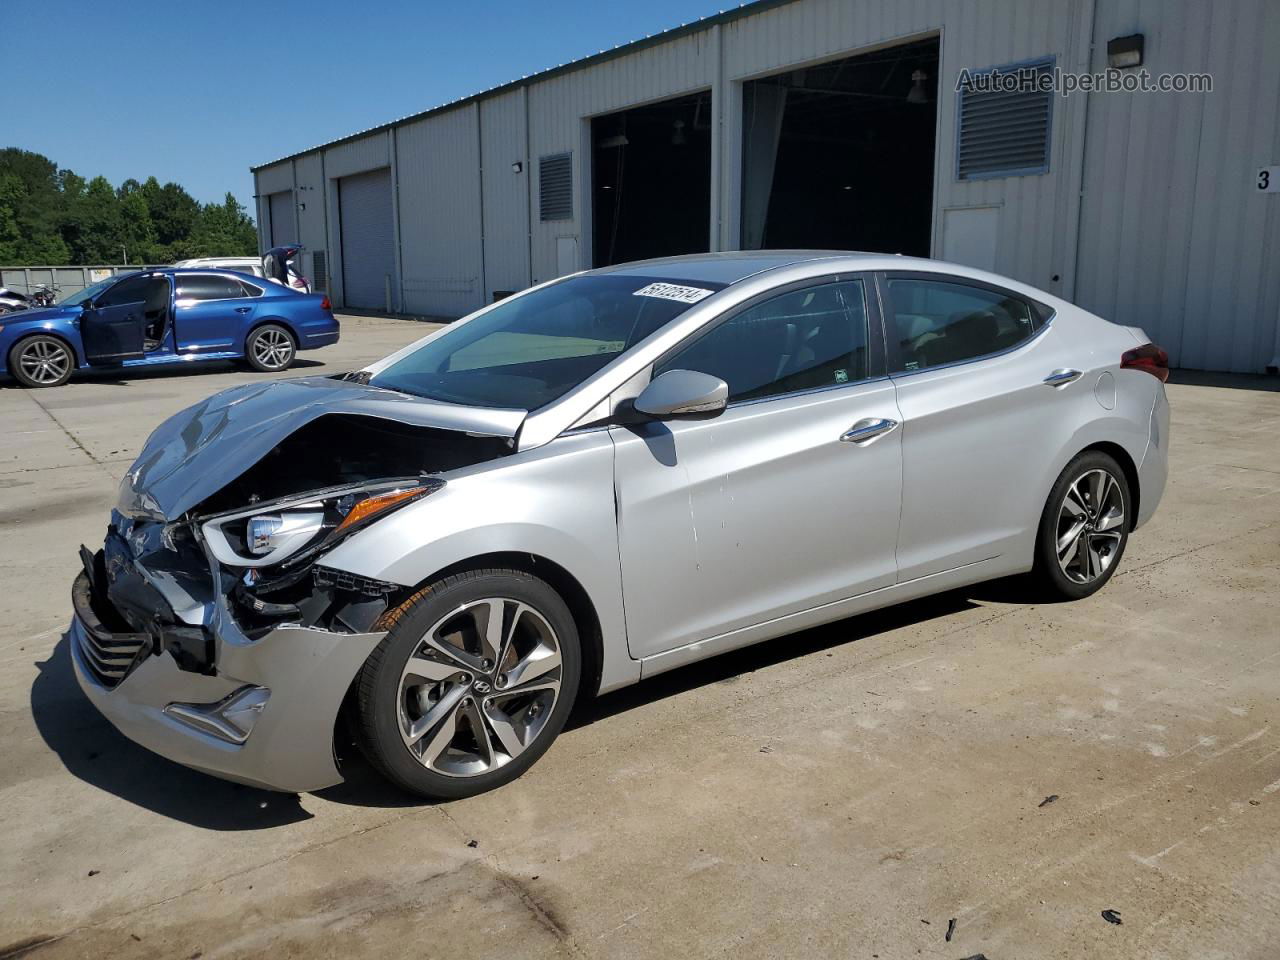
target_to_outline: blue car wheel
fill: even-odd
[[[57,337],[45,335],[34,335],[18,341],[11,350],[8,360],[9,371],[21,385],[31,388],[53,387],[64,384],[69,380],[75,367],[75,359],[69,346]]]
[[[246,343],[245,357],[251,367],[261,372],[278,372],[286,369],[292,364],[296,351],[296,345],[293,337],[287,329],[275,324],[267,324],[254,330],[250,335]]]

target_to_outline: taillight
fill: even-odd
[[[1122,354],[1120,365],[1122,369],[1134,369],[1146,372],[1154,376],[1162,382],[1166,382],[1169,376],[1169,359],[1166,351],[1151,343],[1147,343],[1134,349],[1127,351]]]
[[[330,300],[326,294],[322,299],[321,308],[326,311],[331,311],[331,304]]]
[[[299,289],[306,289],[306,281],[299,277],[295,277],[292,281],[292,286]]]

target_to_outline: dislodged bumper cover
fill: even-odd
[[[385,633],[345,634],[285,625],[250,643],[230,638],[235,629],[224,623],[218,637],[218,673],[212,676],[181,670],[170,653],[144,653],[136,666],[114,688],[105,686],[95,675],[87,658],[86,626],[78,611],[72,622],[70,646],[76,677],[86,696],[113,725],[132,740],[158,754],[182,764],[224,778],[276,790],[302,793],[342,782],[333,753],[332,731],[345,694],[354,676]],[[164,711],[169,704],[214,705],[245,686],[265,687],[270,693],[247,738],[242,744],[229,743]]]
[[[413,426],[430,427],[509,439],[515,436],[527,413],[523,410],[469,407],[429,400],[355,382],[325,377],[313,377],[252,384],[226,390],[169,418],[156,429],[121,483],[119,508],[125,514],[159,520],[174,520],[238,477],[292,433],[320,417],[331,414],[351,414],[386,419]]]

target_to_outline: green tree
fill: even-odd
[[[135,180],[125,180],[117,192],[119,199],[122,241],[127,250],[130,262],[142,264],[155,261],[156,233],[147,202],[141,191],[141,185]]]
[[[20,264],[65,262],[69,253],[60,235],[61,218],[64,208],[59,173],[55,164],[42,155],[16,148],[0,148],[0,175],[7,183],[0,212],[0,220],[17,227],[16,256]]]
[[[88,180],[69,169],[62,169],[42,155],[16,148],[0,148],[0,264],[13,265],[114,263],[127,253],[129,263],[162,263],[194,256],[250,255],[257,250],[257,239],[253,221],[229,192],[222,203],[200,205],[179,183],[160,184],[156,178],[127,179],[116,190],[101,175]]]
[[[252,255],[257,250],[257,237],[253,222],[246,214],[243,206],[238,203],[232,194],[226,193],[223,204],[208,204],[202,208],[197,226],[191,237],[194,248],[198,250],[195,256],[233,256]]]

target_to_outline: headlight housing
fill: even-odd
[[[444,486],[446,481],[436,478],[415,478],[349,486],[318,491],[207,518],[201,522],[201,532],[213,556],[224,565],[240,568],[277,567],[292,568],[328,549],[341,540],[389,512],[428,495]]]

